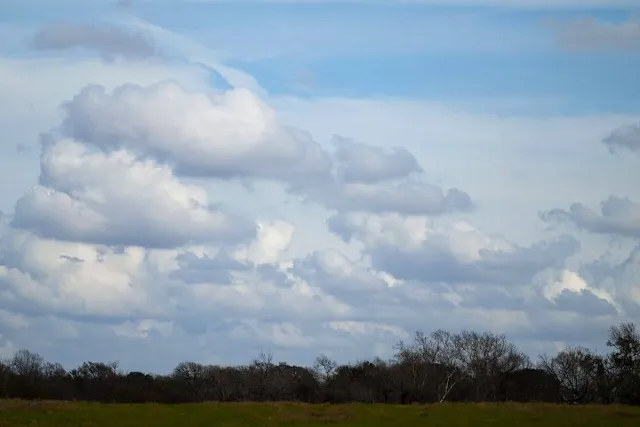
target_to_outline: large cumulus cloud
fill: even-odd
[[[197,186],[183,184],[174,175],[171,169],[149,160],[140,161],[126,151],[90,152],[85,145],[69,139],[46,140],[42,147],[40,183],[17,202],[12,224],[17,227],[30,230],[43,237],[98,244],[151,247],[176,247],[191,243],[216,240],[241,240],[255,235],[255,224],[213,208],[205,191]]]
[[[143,88],[131,85],[122,86],[109,94],[102,87],[88,86],[64,106],[66,115],[60,130],[65,135],[104,151],[127,149],[143,158],[150,158],[172,167],[178,176],[226,179],[239,178],[266,179],[284,182],[308,200],[318,202],[331,209],[342,211],[365,210],[375,212],[400,212],[408,214],[436,214],[471,210],[474,205],[468,193],[454,188],[446,190],[425,181],[422,169],[413,155],[405,149],[397,149],[389,153],[380,148],[339,138],[336,152],[331,154],[304,131],[280,124],[274,111],[252,92],[246,89],[233,89],[218,93],[191,92],[174,83],[164,83]]]
[[[273,110],[249,90],[240,88],[218,93],[189,92],[176,83],[167,82],[143,88],[132,84],[123,86],[108,94],[103,87],[91,86],[84,89],[65,105],[66,116],[61,130],[64,134],[102,149],[126,148],[170,163],[179,175],[214,177],[255,177],[285,180],[296,182],[300,180],[327,179],[331,166],[330,159],[317,143],[305,132],[279,125]]]

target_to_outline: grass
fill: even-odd
[[[0,427],[36,426],[57,427],[107,427],[179,426],[188,427],[205,426],[209,427],[306,426],[390,427],[471,426],[475,427],[490,426],[520,427],[537,426],[553,427],[640,426],[640,408],[617,406],[565,406],[546,404],[530,404],[500,403],[417,405],[369,405],[359,404],[337,405],[314,405],[291,403],[215,403],[176,405],[144,404],[110,404],[67,402],[0,400]]]

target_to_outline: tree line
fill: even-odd
[[[118,368],[118,363],[84,362],[77,368],[67,371],[58,363],[46,363],[41,356],[27,350],[17,351],[13,357],[0,362],[0,398],[41,399],[136,403],[146,402],[177,403],[212,401],[230,402],[247,401],[287,401],[345,403],[349,402],[402,404],[453,401],[536,401],[574,404],[601,403],[640,404],[640,333],[632,322],[610,328],[607,344],[611,351],[607,354],[600,354],[583,347],[569,347],[552,356],[542,356],[534,363],[503,335],[468,331],[455,333],[439,330],[426,334],[418,331],[410,342],[397,342],[392,360],[377,359],[342,365],[323,355],[318,357],[312,367],[306,367],[274,362],[271,355],[262,353],[249,364],[242,366],[225,366],[205,365],[194,362],[182,362],[168,375],[155,375],[139,372],[126,372]]]

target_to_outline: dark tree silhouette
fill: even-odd
[[[393,403],[399,404],[453,401],[540,401],[577,404],[588,403],[640,404],[640,334],[634,324],[624,323],[611,328],[607,343],[613,350],[610,354],[600,355],[581,347],[566,348],[554,356],[542,356],[534,369],[529,359],[502,335],[469,331],[454,333],[438,330],[428,334],[417,332],[410,343],[398,342],[392,360],[373,359],[340,366],[324,354],[319,356],[311,368],[275,362],[271,353],[260,353],[249,365],[235,366],[205,365],[190,361],[179,363],[170,375],[153,375],[145,372],[123,372],[116,362],[86,362],[68,372],[59,363],[47,363],[38,354],[22,349],[8,360],[0,361],[0,398],[75,400],[136,403],[141,402],[178,403],[212,401],[232,402],[243,401],[271,401]]]

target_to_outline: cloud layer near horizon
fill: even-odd
[[[640,196],[627,173],[639,164],[633,114],[586,117],[504,117],[421,100],[275,97],[245,73],[218,62],[211,51],[166,29],[132,19],[126,28],[92,26],[46,27],[35,34],[35,50],[69,51],[79,47],[101,55],[105,63],[81,56],[69,60],[0,58],[0,95],[16,108],[0,107],[0,125],[12,139],[28,139],[30,149],[19,155],[20,172],[5,190],[12,208],[0,215],[0,356],[24,346],[69,364],[86,359],[120,359],[127,367],[146,366],[163,371],[182,359],[241,364],[265,347],[280,357],[309,363],[321,351],[342,360],[390,354],[393,343],[416,330],[476,328],[506,333],[531,354],[573,342],[597,345],[609,325],[623,319],[640,319],[640,289],[635,279],[640,268]],[[225,78],[225,85],[211,85],[212,76]],[[24,78],[35,83],[19,92]],[[153,363],[147,354],[165,355]],[[574,156],[569,166],[562,156]]]

